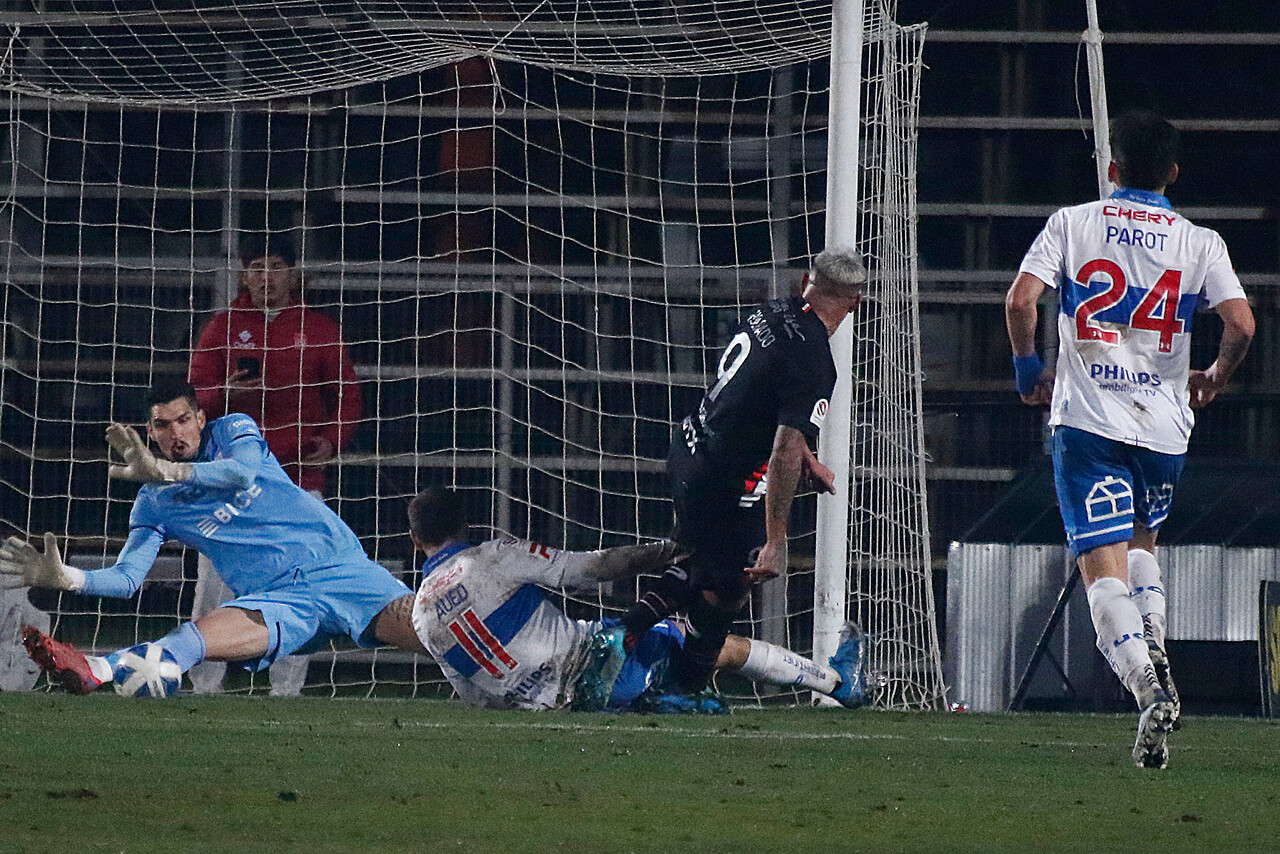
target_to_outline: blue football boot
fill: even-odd
[[[664,693],[657,687],[650,689],[636,699],[632,707],[634,711],[661,714],[675,714],[724,715],[730,713],[730,708],[716,691],[709,687],[695,694]]]
[[[623,643],[625,630],[621,625],[597,630],[587,641],[586,664],[576,683],[575,692],[570,708],[580,711],[606,711],[616,681],[626,659]]]
[[[851,709],[863,706],[867,701],[867,678],[866,659],[867,637],[860,625],[854,621],[847,621],[841,629],[839,644],[835,653],[829,660],[830,665],[840,677],[842,683],[830,696],[844,706]]]

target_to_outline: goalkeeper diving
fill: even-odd
[[[533,542],[508,537],[472,543],[458,493],[435,487],[418,495],[409,506],[410,536],[415,548],[427,556],[411,615],[417,636],[439,663],[458,695],[468,704],[489,708],[616,710],[716,713],[724,709],[715,696],[668,693],[662,681],[669,657],[684,644],[685,632],[677,622],[664,620],[645,632],[631,650],[623,652],[624,629],[618,619],[580,620],[570,618],[550,600],[543,587],[594,591],[602,583],[663,571],[676,557],[676,545],[662,542],[586,552],[558,550]],[[748,679],[809,689],[851,708],[862,705],[866,699],[865,636],[857,624],[847,623],[828,667],[776,645],[730,634],[715,665],[720,669],[735,670]]]
[[[270,451],[256,423],[245,414],[230,414],[207,423],[190,384],[169,382],[153,388],[147,399],[147,433],[161,452],[157,457],[133,428],[113,423],[107,430],[107,442],[125,461],[109,470],[111,478],[142,483],[130,514],[128,538],[113,567],[88,571],[64,565],[53,533],[43,535],[43,552],[15,536],[0,544],[0,587],[35,587],[126,599],[138,591],[164,541],[175,540],[208,556],[236,598],[156,641],[101,656],[87,656],[29,626],[21,631],[28,652],[49,678],[74,694],[87,694],[112,681],[118,694],[165,697],[177,690],[181,675],[202,660],[237,662],[256,672],[290,653],[312,651],[333,637],[346,636],[360,646],[394,645],[413,652],[425,652],[408,619],[414,596],[407,586],[366,555],[355,535],[332,510],[293,482]]]

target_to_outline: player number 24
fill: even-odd
[[[1159,352],[1171,352],[1174,335],[1184,332],[1185,324],[1177,315],[1182,271],[1166,270],[1135,308],[1127,326],[1133,328],[1160,332]],[[1082,302],[1074,314],[1078,340],[1118,343],[1119,332],[1105,329],[1091,322],[1094,316],[1115,306],[1123,300],[1128,287],[1124,271],[1114,262],[1106,259],[1096,259],[1083,265],[1075,277],[1076,281],[1086,286],[1094,275],[1099,273],[1108,277],[1111,283],[1107,290]]]

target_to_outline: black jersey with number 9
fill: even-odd
[[[800,430],[811,441],[816,439],[825,417],[837,375],[825,325],[802,298],[772,300],[751,310],[719,356],[714,383],[706,390],[697,412],[685,420],[682,439],[692,454],[703,458],[717,477],[733,480],[746,477],[769,459],[777,426],[784,425]]]

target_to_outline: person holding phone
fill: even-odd
[[[293,242],[284,234],[267,234],[242,245],[242,266],[239,272],[239,291],[229,309],[214,316],[205,328],[191,356],[188,379],[195,388],[201,408],[211,420],[232,412],[246,413],[258,423],[269,448],[294,483],[322,499],[327,465],[350,441],[362,413],[362,394],[353,364],[335,319],[304,305],[300,297],[301,284]],[[209,610],[228,594],[206,560],[202,559],[195,608]],[[297,694],[305,677],[305,659],[302,672],[281,681],[281,662],[272,667],[272,694]],[[220,689],[221,672],[206,685],[202,673],[192,672],[197,691]]]

